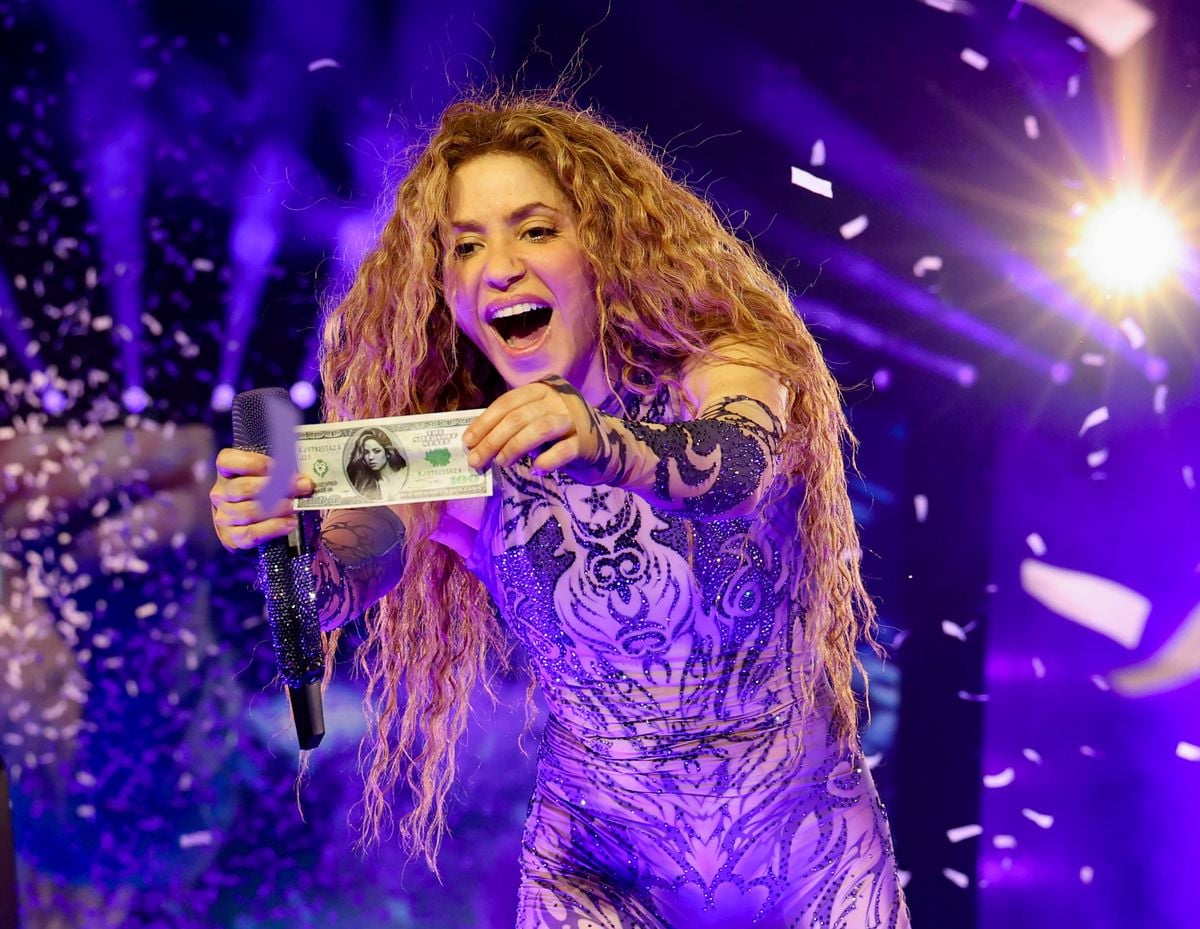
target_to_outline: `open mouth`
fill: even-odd
[[[549,306],[532,303],[524,303],[502,309],[489,322],[504,342],[510,347],[518,349],[536,344],[549,324],[553,311]]]

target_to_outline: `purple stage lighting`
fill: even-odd
[[[306,380],[301,380],[294,383],[290,389],[289,393],[293,403],[300,409],[308,409],[312,407],[316,400],[316,391],[312,383]]]
[[[224,344],[211,406],[218,411],[228,410],[239,378],[248,340],[253,329],[258,308],[270,269],[279,248],[281,234],[279,214],[285,177],[292,155],[285,146],[265,144],[258,148],[244,170],[240,181],[238,202],[240,210],[233,223],[229,245],[232,268],[227,307]]]
[[[906,340],[889,334],[865,322],[849,317],[840,310],[828,305],[807,299],[796,302],[796,308],[809,326],[818,332],[823,329],[834,332],[860,345],[884,352],[911,364],[934,372],[966,386],[972,385],[977,377],[974,366],[962,360],[938,354]],[[890,384],[890,372],[885,380]]]

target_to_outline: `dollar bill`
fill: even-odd
[[[332,509],[434,501],[489,495],[493,492],[491,471],[480,474],[469,467],[462,433],[483,410],[468,410],[303,426],[296,428],[298,472],[311,478],[317,487],[314,495],[294,501],[296,510]]]

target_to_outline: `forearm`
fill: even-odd
[[[661,509],[678,511],[697,518],[735,518],[753,513],[773,480],[782,427],[767,405],[745,396],[731,396],[711,404],[694,420],[662,425],[636,422],[596,413],[595,426],[602,435],[601,452],[594,463],[573,465],[566,470],[582,483],[614,485],[639,494]]]
[[[313,564],[318,609],[322,630],[329,631],[356,618],[397,585],[402,575],[405,563],[405,528],[398,516],[385,506],[359,509],[330,511],[324,519],[314,551]]]

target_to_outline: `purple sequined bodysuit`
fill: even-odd
[[[754,491],[778,439],[778,423],[756,401],[734,398],[684,424],[664,391],[626,426],[658,457],[657,505],[617,487],[584,485],[562,474],[532,475],[527,460],[498,471],[499,492],[489,501],[469,565],[487,584],[508,628],[526,647],[551,711],[539,753],[538,778],[524,835],[518,925],[522,929],[691,929],[695,927],[908,927],[885,819],[862,755],[840,750],[831,732],[827,702],[806,714],[797,701],[802,618],[789,598],[798,490],[751,517],[723,516]]]

